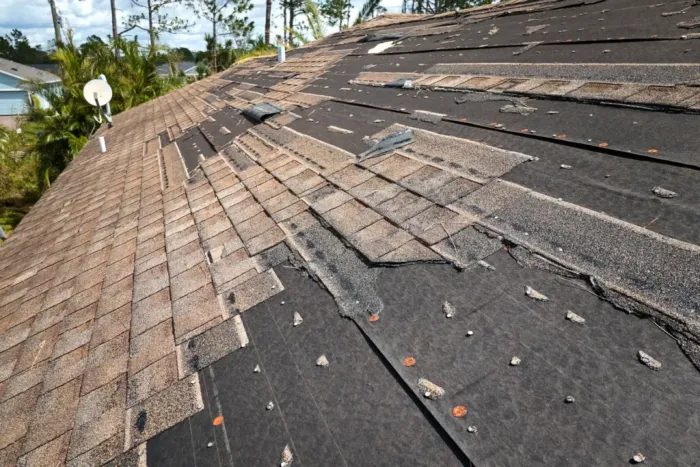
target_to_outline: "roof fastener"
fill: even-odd
[[[379,314],[373,314],[369,316],[368,321],[372,323],[377,322],[379,319]]]
[[[281,301],[280,303],[281,305],[285,305],[285,301]]]
[[[511,358],[510,365],[512,366],[516,366],[520,365],[521,361],[521,360],[519,357],[515,356]]]
[[[640,350],[638,353],[639,360],[652,370],[659,370],[661,367],[661,363],[643,351]]]
[[[578,324],[584,324],[586,320],[582,317],[576,314],[571,311],[567,311],[566,315],[566,319]]]
[[[412,367],[415,366],[416,362],[416,360],[415,358],[411,356],[412,357],[406,357],[403,362],[404,366],[408,367]]]
[[[316,365],[320,367],[327,367],[329,364],[329,362],[325,354],[319,357],[316,362]]]
[[[632,458],[633,463],[641,463],[645,462],[646,458],[642,453],[636,453]]]
[[[270,411],[271,410],[276,406],[274,404],[271,400],[266,406],[266,410]]]
[[[299,313],[298,312],[294,312],[293,317],[293,326],[295,327],[303,323],[303,319]]]
[[[261,370],[259,365],[256,365],[253,371],[255,373],[260,373]]]
[[[468,330],[466,334],[467,337],[469,337],[473,336],[474,332],[470,330]]]
[[[207,445],[208,449],[209,448],[213,447],[214,443],[212,442],[208,442]]]
[[[428,398],[432,400],[437,400],[444,396],[445,392],[443,388],[439,386],[424,378],[419,378],[418,385],[420,390],[424,397]]]
[[[458,405],[453,408],[451,412],[454,417],[458,418],[462,418],[466,417],[468,411],[467,407],[462,405]]]
[[[566,397],[565,400],[566,403],[573,403],[575,402],[575,398],[572,396],[570,395]]]
[[[468,432],[474,434],[475,432],[476,434],[478,430],[477,430],[476,426],[469,426],[467,429]]]
[[[529,286],[525,286],[525,294],[531,298],[532,298],[539,301],[548,301],[548,297],[541,293],[535,290]]]
[[[450,302],[446,301],[443,304],[443,311],[447,319],[448,318],[452,318],[457,310],[455,308]]]

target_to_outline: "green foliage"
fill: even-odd
[[[305,0],[305,5],[304,12],[309,31],[313,40],[318,40],[326,36],[326,26],[322,18],[322,13],[317,4],[312,0]]]
[[[171,17],[164,11],[168,6],[172,6],[183,3],[183,0],[149,0],[145,2],[138,0],[132,0],[132,5],[147,11],[130,15],[124,23],[125,30],[120,35],[135,28],[145,31],[149,35],[150,51],[152,54],[156,52],[156,41],[162,33],[174,33],[189,30],[193,24],[189,21],[176,17]]]
[[[354,24],[359,24],[362,22],[372,18],[377,14],[381,14],[386,12],[386,8],[380,5],[382,0],[366,0],[366,1],[361,8],[355,21]]]
[[[408,1],[407,1],[402,9],[402,11],[409,13],[430,14],[440,13],[479,6],[493,3],[493,0],[411,0],[410,5]]]
[[[349,18],[352,5],[350,0],[324,0],[320,5],[320,13],[327,19],[329,26],[338,26],[340,30],[346,29],[349,25]]]
[[[185,83],[185,78],[175,75],[163,80],[157,75],[155,56],[142,50],[137,41],[124,41],[120,39],[110,45],[94,35],[78,48],[74,43],[72,35],[69,30],[64,45],[53,53],[52,58],[58,65],[62,83],[60,87],[37,83],[31,85],[32,93],[41,95],[49,104],[49,109],[42,109],[36,100],[21,125],[22,133],[0,128],[0,225],[10,228],[17,223],[23,214],[42,191],[49,187],[51,183],[79,152],[97,127],[96,109],[84,100],[83,89],[86,82],[104,74],[113,90],[113,97],[110,103],[112,113],[115,114],[157,97]],[[116,45],[119,52],[117,57],[111,52]],[[172,52],[165,50],[166,57]]]
[[[13,29],[10,33],[0,38],[0,57],[20,63],[25,64],[44,64],[51,63],[48,53],[42,50],[40,46],[34,47],[30,45],[28,40],[20,30]]]

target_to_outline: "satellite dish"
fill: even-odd
[[[106,81],[99,79],[93,79],[85,84],[83,91],[84,97],[88,103],[94,106],[101,106],[109,103],[112,97],[112,90]]]

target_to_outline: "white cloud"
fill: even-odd
[[[45,48],[54,36],[50,8],[46,0],[2,0],[3,6],[0,10],[0,35],[8,34],[12,29],[20,29],[33,45],[40,45]],[[106,36],[111,33],[110,0],[55,0],[65,26],[69,26],[73,29],[76,42],[81,44],[90,35]],[[160,42],[175,47],[187,47],[193,50],[201,50],[205,47],[204,34],[210,33],[211,25],[204,20],[196,17],[192,12],[181,4],[166,10],[171,17],[178,17],[194,22],[194,27],[188,32],[182,32],[175,34],[163,34]],[[266,0],[254,0],[254,7],[248,17],[255,22],[255,35],[264,33]],[[132,6],[131,0],[117,0],[117,14],[119,27],[121,31],[123,21],[131,14],[135,14],[141,10]],[[282,13],[278,0],[273,0],[272,23],[272,36],[282,33]],[[401,10],[402,0],[384,0],[383,4],[389,12],[397,12]],[[363,0],[353,0],[353,16],[361,6]],[[146,35],[142,30],[135,34],[145,43]],[[328,28],[328,32],[334,32],[337,28]]]

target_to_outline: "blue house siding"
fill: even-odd
[[[13,115],[18,115],[24,113],[28,110],[28,104],[29,104],[27,91],[21,90],[16,91],[0,91],[0,115],[4,116]]]
[[[18,84],[20,80],[14,77],[5,74],[0,72],[0,91],[8,89],[17,89]]]

